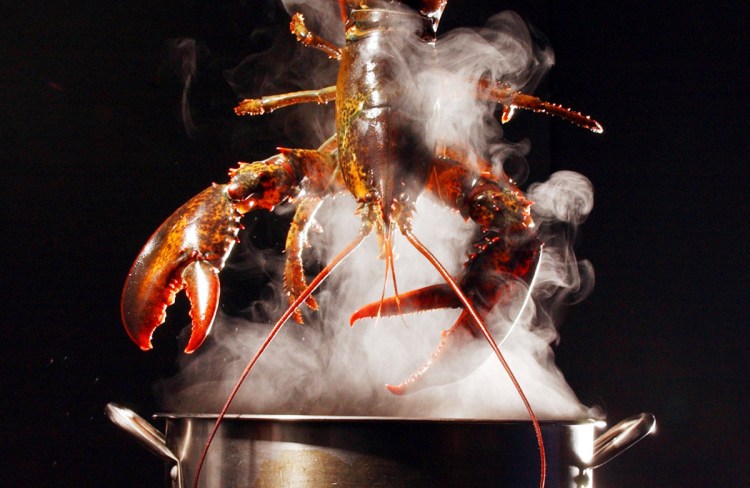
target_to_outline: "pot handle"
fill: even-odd
[[[175,464],[170,473],[174,488],[183,488],[181,462],[167,446],[165,436],[148,422],[130,409],[118,405],[113,403],[108,403],[105,408],[105,413],[114,424],[132,436],[149,450],[164,460]]]
[[[610,461],[656,430],[656,420],[654,415],[650,413],[641,413],[641,414],[624,420],[615,425],[597,438],[594,443],[594,453],[592,458],[588,465],[589,468],[596,468]]]

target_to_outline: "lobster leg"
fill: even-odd
[[[596,133],[604,132],[602,126],[595,120],[590,117],[557,104],[545,101],[533,96],[513,90],[510,85],[503,83],[496,83],[486,79],[481,79],[478,83],[478,98],[497,102],[503,105],[503,112],[501,121],[505,123],[509,121],[517,108],[523,109],[555,116]]]
[[[290,304],[293,302],[307,286],[302,258],[303,251],[308,245],[307,236],[315,213],[318,209],[322,201],[320,197],[309,197],[301,200],[298,204],[287,235],[285,251],[286,257],[283,285]],[[305,303],[311,310],[318,310],[318,305],[313,296],[309,295]],[[300,324],[304,323],[300,308],[293,312],[293,319]]]
[[[261,97],[257,99],[243,99],[234,110],[237,115],[260,115],[271,112],[279,108],[302,103],[312,103],[325,104],[336,99],[336,86],[330,86],[316,90],[308,90]],[[296,36],[297,40],[306,46],[315,48],[324,52],[332,59],[340,60],[341,52],[339,48],[330,42],[310,32],[304,24],[304,17],[299,13],[294,14],[290,23],[290,31]]]
[[[261,97],[256,99],[244,99],[234,109],[235,113],[240,116],[249,115],[261,115],[265,113],[269,113],[279,108],[302,103],[312,103],[325,104],[335,99],[336,93],[336,86],[330,86],[316,90],[306,90],[300,91]]]
[[[303,251],[308,245],[308,234],[313,225],[314,216],[323,201],[322,196],[340,191],[343,187],[343,182],[336,168],[337,143],[334,135],[317,150],[291,149],[281,149],[282,153],[306,176],[303,181],[305,196],[297,198],[297,207],[287,235],[285,251],[286,259],[284,274],[284,290],[290,304],[308,287],[305,277],[302,256]],[[317,310],[317,303],[311,294],[304,303],[313,310]],[[302,325],[303,319],[300,309],[296,309],[293,314],[294,320]]]
[[[324,52],[332,59],[341,60],[341,52],[339,48],[329,41],[326,40],[309,31],[304,22],[304,16],[300,13],[295,13],[290,23],[290,30],[295,36],[297,40],[306,46],[315,48]]]
[[[121,312],[124,325],[129,336],[144,351],[152,348],[151,337],[155,329],[165,320],[167,307],[172,304],[177,293],[185,288],[191,305],[192,331],[185,352],[190,353],[197,349],[209,333],[218,305],[220,289],[218,275],[237,240],[241,215],[256,208],[272,210],[275,206],[288,200],[299,191],[303,173],[317,175],[320,181],[310,183],[310,187],[321,186],[323,181],[330,185],[336,182],[330,167],[336,145],[328,140],[324,145],[325,152],[283,149],[280,153],[265,160],[251,163],[240,163],[239,167],[231,170],[229,183],[221,185],[215,184],[194,197],[172,214],[155,232],[144,247],[129,272],[122,294]]]

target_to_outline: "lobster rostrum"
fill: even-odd
[[[503,300],[509,278],[531,281],[543,245],[536,237],[530,211],[531,203],[508,177],[492,165],[469,143],[427,138],[423,134],[434,112],[414,107],[407,97],[398,63],[405,59],[396,52],[406,41],[423,67],[438,65],[436,30],[448,0],[424,0],[418,14],[394,2],[339,1],[347,42],[341,48],[307,30],[302,14],[294,14],[289,28],[301,43],[320,50],[341,64],[336,85],[317,89],[244,100],[234,109],[238,115],[258,115],[297,103],[335,103],[336,134],[316,149],[283,149],[266,160],[241,164],[229,172],[229,183],[212,185],[175,211],[150,238],[130,270],[122,296],[122,318],[129,336],[143,351],[152,348],[151,335],[162,322],[177,293],[184,289],[189,299],[192,330],[185,352],[191,353],[199,347],[211,329],[218,306],[220,285],[218,275],[237,240],[241,216],[258,208],[272,210],[281,203],[292,202],[297,206],[287,237],[284,289],[290,303],[245,369],[219,417],[217,428],[242,382],[288,318],[303,324],[302,305],[318,309],[312,292],[369,234],[376,233],[385,263],[385,279],[392,275],[395,295],[364,306],[352,314],[351,324],[362,318],[395,315],[440,308],[463,309],[454,325],[443,333],[438,349],[420,369],[400,384],[387,386],[392,393],[400,395],[458,379],[451,358],[452,352],[482,336],[488,342],[517,389],[533,421],[541,455],[541,486],[544,482],[545,458],[539,425],[527,400],[485,323],[488,313]],[[411,223],[416,200],[425,192],[477,225],[477,238],[461,273],[453,277],[412,232]],[[302,256],[315,213],[327,196],[347,193],[357,201],[361,225],[358,236],[309,282],[305,276]],[[502,122],[508,122],[516,108],[555,115],[597,133],[602,127],[591,118],[518,91],[486,76],[471,80],[475,98],[502,106]],[[445,282],[400,294],[396,282],[392,241],[398,231],[439,271]]]

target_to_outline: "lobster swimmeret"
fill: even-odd
[[[485,324],[488,312],[502,300],[506,288],[498,277],[509,276],[529,281],[542,247],[534,232],[530,211],[531,204],[509,178],[483,158],[473,146],[449,141],[426,142],[422,129],[432,114],[413,108],[404,93],[392,52],[395,46],[414,45],[423,66],[437,66],[436,30],[447,0],[424,0],[419,15],[393,2],[379,2],[376,9],[364,6],[365,1],[339,0],[346,31],[346,45],[340,48],[308,31],[300,14],[292,16],[291,30],[302,44],[321,50],[341,63],[336,85],[321,89],[243,100],[235,109],[238,115],[257,115],[293,104],[335,102],[336,134],[316,150],[283,148],[266,160],[243,164],[229,172],[229,183],[212,185],[177,210],[154,233],[134,263],[126,281],[122,299],[122,317],[128,334],[143,351],[151,348],[151,334],[165,319],[166,309],[184,288],[191,304],[192,332],[185,352],[194,352],[209,334],[218,306],[220,285],[218,275],[237,240],[241,215],[258,208],[271,210],[287,201],[297,204],[286,242],[284,288],[290,304],[244,371],[217,422],[217,426],[245,377],[283,324],[291,317],[302,324],[301,306],[318,309],[312,292],[370,233],[377,234],[388,274],[392,275],[396,295],[362,307],[352,315],[351,324],[361,318],[392,315],[439,308],[462,308],[457,322],[444,333],[437,350],[425,365],[399,385],[387,385],[390,392],[401,395],[457,379],[451,372],[450,352],[481,335],[486,339],[514,383],[532,419],[540,448],[542,487],[545,475],[545,455],[539,425],[527,400]],[[479,235],[461,274],[452,277],[411,231],[411,220],[417,199],[424,191],[477,224]],[[348,192],[357,202],[362,224],[359,235],[308,284],[301,259],[314,214],[327,196]],[[515,90],[510,86],[482,76],[472,81],[477,98],[503,106],[502,122],[507,122],[517,108],[554,115],[598,133],[602,126],[588,117]],[[402,293],[396,288],[392,239],[397,229],[442,275],[444,283]]]

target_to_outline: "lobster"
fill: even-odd
[[[230,170],[228,183],[212,185],[175,211],[153,234],[135,261],[127,277],[122,296],[121,314],[128,336],[143,350],[151,349],[152,332],[164,322],[167,308],[184,288],[189,299],[192,329],[185,353],[197,350],[210,332],[218,308],[220,289],[219,274],[238,239],[242,216],[257,209],[271,210],[288,201],[297,206],[286,239],[284,291],[290,303],[248,364],[224,406],[203,453],[202,463],[213,437],[238,390],[258,359],[289,318],[303,324],[302,306],[318,309],[313,292],[370,234],[376,234],[385,266],[385,281],[391,274],[395,295],[360,307],[351,317],[351,326],[360,319],[403,314],[438,308],[462,309],[455,323],[443,333],[436,351],[416,372],[399,384],[386,386],[396,396],[459,379],[467,368],[455,368],[454,352],[479,337],[487,341],[516,388],[532,420],[540,451],[540,486],[544,485],[546,468],[545,453],[538,420],[485,322],[490,311],[504,299],[510,278],[531,282],[544,245],[536,235],[530,211],[531,203],[511,179],[488,161],[472,143],[425,137],[425,128],[440,109],[416,107],[406,96],[398,65],[405,57],[395,55],[406,46],[422,69],[438,66],[437,27],[448,0],[424,0],[418,14],[394,1],[338,0],[347,42],[341,48],[309,31],[301,14],[294,14],[289,29],[303,45],[322,51],[340,64],[336,85],[323,88],[242,100],[235,109],[236,114],[254,116],[299,103],[335,103],[336,133],[316,149],[279,148],[277,154]],[[477,237],[461,272],[453,277],[411,230],[416,200],[425,192],[477,225]],[[357,236],[308,283],[302,259],[314,215],[326,197],[345,193],[356,199],[361,225]],[[508,122],[517,108],[557,116],[594,132],[602,132],[600,124],[587,116],[521,92],[488,76],[466,80],[477,100],[502,106],[501,122]],[[395,232],[402,234],[442,276],[443,283],[401,293],[396,285],[393,242]],[[481,354],[471,361],[485,360]]]

